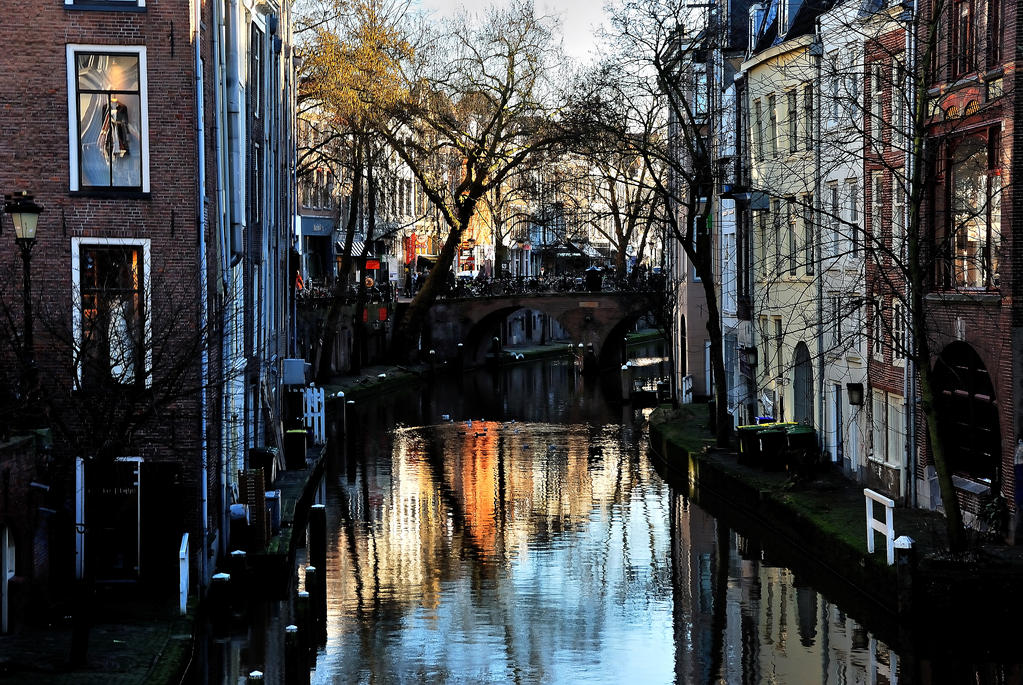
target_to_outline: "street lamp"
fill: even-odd
[[[4,212],[10,214],[14,225],[17,244],[20,250],[23,263],[23,343],[22,347],[23,363],[23,384],[22,388],[23,396],[27,397],[35,385],[35,368],[31,300],[31,276],[30,267],[31,253],[36,241],[36,229],[39,215],[43,210],[34,200],[33,196],[26,191],[5,196]]]

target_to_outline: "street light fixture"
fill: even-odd
[[[31,272],[30,263],[32,250],[36,242],[36,231],[39,215],[43,210],[34,200],[33,196],[26,191],[5,195],[4,212],[10,214],[14,225],[16,240],[23,263],[23,302],[22,389],[23,397],[27,398],[35,386],[36,374],[32,325],[31,290]]]

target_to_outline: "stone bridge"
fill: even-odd
[[[628,292],[586,292],[517,294],[502,296],[438,299],[433,305],[428,316],[427,327],[432,339],[422,347],[436,350],[437,360],[459,360],[467,367],[483,365],[494,348],[493,337],[498,336],[502,321],[520,309],[535,310],[548,315],[560,325],[570,337],[573,346],[583,345],[585,371],[621,365],[625,335],[642,316],[651,311],[653,292]]]

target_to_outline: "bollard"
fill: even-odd
[[[227,573],[217,573],[212,576],[207,596],[207,601],[211,623],[215,633],[224,633],[230,618],[230,610],[231,576]]]
[[[907,617],[912,615],[914,603],[913,598],[913,580],[916,564],[916,556],[914,548],[914,540],[908,536],[901,536],[894,541],[895,559],[897,578],[897,612],[900,617]]]
[[[243,605],[245,597],[245,586],[247,574],[247,553],[243,550],[235,550],[230,553],[229,569],[231,580],[230,603],[233,610],[238,612]]]
[[[627,364],[623,364],[621,367],[620,381],[621,389],[621,393],[623,401],[627,402],[631,401],[632,378],[631,367]]]
[[[326,579],[324,570],[313,566],[307,566],[305,570],[306,581],[305,585],[309,595],[309,616],[311,632],[310,633],[312,641],[316,644],[323,644],[326,637]]]
[[[306,590],[309,594],[310,604],[309,603],[311,625],[318,628],[320,620],[320,599],[325,579],[317,567],[310,565],[305,568],[305,586]]]
[[[295,612],[296,610],[296,623],[299,628],[299,633],[300,643],[306,650],[310,649],[312,631],[311,626],[310,596],[307,591],[302,591],[297,594]]]
[[[319,591],[319,586],[318,569],[314,566],[310,564],[305,567],[305,591],[309,594],[312,599]]]
[[[308,524],[307,528],[309,556],[311,564],[325,574],[326,566],[326,547],[327,543],[326,524],[326,507],[322,504],[315,504],[310,507]]]
[[[297,625],[292,624],[285,627],[285,685],[306,685],[309,681],[309,676],[300,642],[299,630]]]
[[[344,402],[345,394],[343,391],[338,391],[335,395],[335,397],[339,402],[341,415],[340,420],[341,431],[342,435],[346,432],[347,427],[346,424],[346,406]]]

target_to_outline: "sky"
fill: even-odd
[[[539,13],[560,17],[565,49],[568,56],[581,61],[587,60],[596,44],[594,34],[597,26],[602,22],[604,17],[602,0],[535,0],[535,5]],[[504,0],[477,0],[470,2],[459,0],[418,0],[421,7],[440,16],[449,16],[459,9],[467,7],[471,10],[477,10],[487,6],[502,4]]]

